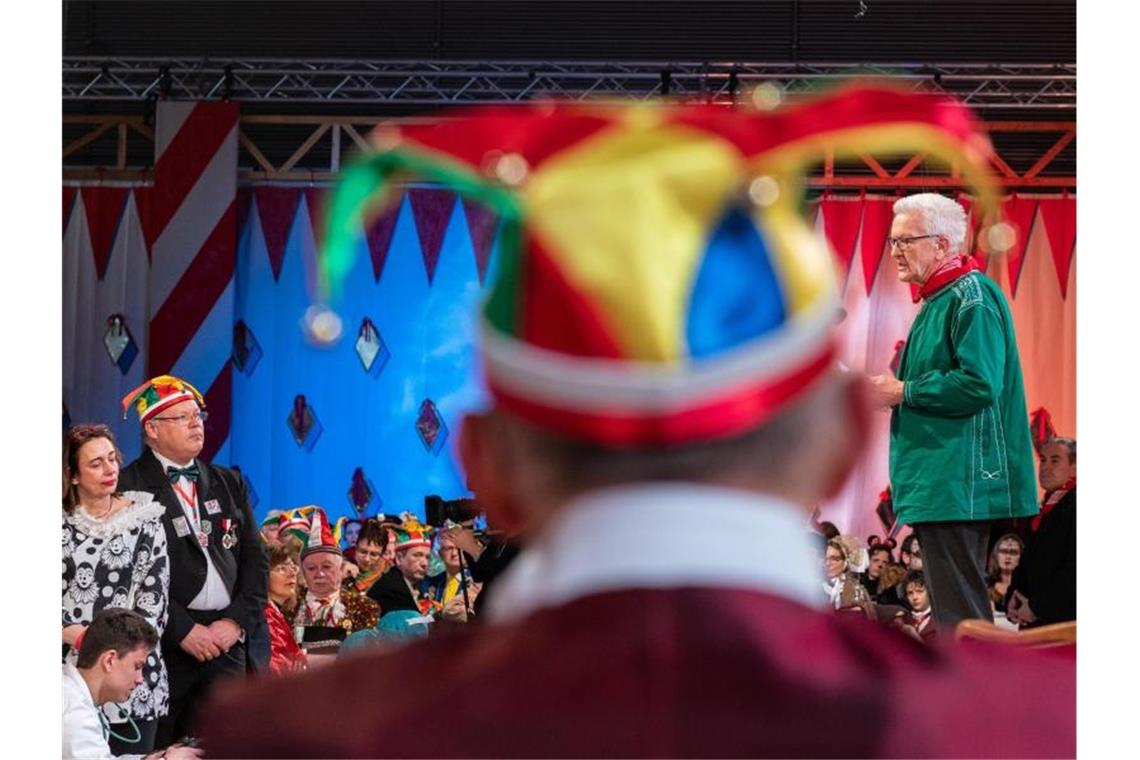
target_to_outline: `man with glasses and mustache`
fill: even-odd
[[[246,638],[262,615],[266,600],[267,563],[242,477],[231,469],[202,462],[197,459],[204,445],[206,413],[202,396],[189,382],[165,374],[150,380],[123,398],[124,417],[133,405],[140,419],[145,447],[143,453],[120,473],[120,486],[126,490],[150,492],[166,509],[163,522],[167,535],[170,560],[169,620],[163,634],[161,651],[168,670],[170,686],[170,713],[160,721],[155,744],[162,747],[194,732],[194,711],[217,679],[244,674],[247,662]]]
[[[891,409],[890,442],[890,473],[894,510],[900,521],[912,526],[921,545],[923,566],[936,624],[951,628],[963,619],[992,619],[984,571],[991,521],[1037,513],[1032,453],[1024,388],[1011,312],[997,285],[981,273],[965,252],[966,215],[956,200],[926,192],[896,201],[889,245],[901,281],[917,286],[922,303],[900,357],[897,378],[886,374],[871,378],[880,408]]]

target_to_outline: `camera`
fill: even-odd
[[[456,523],[468,523],[477,518],[482,512],[476,500],[468,498],[452,499],[444,499],[437,494],[425,496],[424,500],[426,523],[437,528],[442,527],[449,521]]]

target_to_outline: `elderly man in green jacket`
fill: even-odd
[[[1012,317],[1006,300],[995,283],[979,272],[971,259],[963,253],[967,224],[963,208],[952,199],[926,192],[896,201],[889,243],[900,281],[918,285],[923,303],[910,330],[895,377],[879,376],[871,378],[881,407],[892,408],[890,435],[890,476],[895,511],[901,521],[913,526],[923,549],[926,576],[936,622],[946,629],[967,618],[993,619],[986,591],[984,565],[991,520],[1036,514],[1036,487],[1025,394]]]

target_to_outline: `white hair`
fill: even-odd
[[[921,215],[927,233],[943,236],[949,241],[950,253],[960,253],[965,246],[967,226],[966,212],[958,202],[936,193],[922,193],[901,198],[892,205],[895,214],[910,214]]]

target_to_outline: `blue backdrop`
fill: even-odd
[[[423,496],[434,493],[450,499],[469,495],[453,452],[462,412],[484,404],[473,341],[476,309],[483,294],[478,261],[489,262],[493,220],[444,191],[427,187],[410,187],[396,208],[361,235],[356,263],[335,306],[345,330],[335,347],[312,346],[301,333],[301,318],[309,305],[315,258],[313,189],[255,187],[239,236],[235,297],[233,407],[229,460],[245,474],[259,519],[269,510],[318,504],[333,518],[410,511],[423,518]]]

